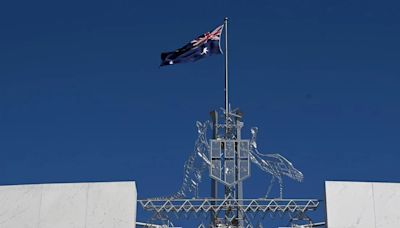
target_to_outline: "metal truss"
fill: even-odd
[[[320,201],[315,199],[266,199],[262,198],[258,199],[212,199],[206,198],[204,199],[170,199],[164,200],[154,199],[138,200],[144,209],[158,214],[175,213],[197,213],[209,213],[211,212],[216,213],[230,211],[239,209],[241,211],[245,213],[262,213],[264,214],[269,212],[274,213],[298,213],[303,214],[309,211],[315,211],[319,205]]]

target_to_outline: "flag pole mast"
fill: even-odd
[[[225,124],[227,124],[229,111],[229,100],[228,91],[229,93],[228,87],[229,83],[228,85],[228,19],[226,16],[224,20],[225,39]]]

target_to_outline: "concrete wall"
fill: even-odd
[[[400,228],[400,183],[379,183],[357,182],[333,182],[329,181],[325,183],[326,192],[327,222],[327,228]]]
[[[105,182],[103,183],[84,183],[62,184],[17,185],[13,186],[0,186],[0,227],[3,228],[134,228],[136,220],[136,202],[137,198],[135,182]]]

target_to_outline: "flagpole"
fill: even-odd
[[[228,121],[229,105],[229,100],[228,91],[229,93],[228,86],[228,64],[228,19],[226,16],[224,20],[225,39],[225,123],[226,125]]]

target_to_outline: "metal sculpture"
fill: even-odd
[[[209,152],[211,148],[207,134],[211,127],[210,122],[206,121],[202,123],[198,121],[196,122],[198,136],[196,140],[194,150],[185,163],[184,168],[183,182],[179,190],[174,194],[168,197],[162,197],[165,199],[181,199],[185,197],[189,197],[198,198],[198,189],[203,179],[203,175],[206,170],[210,170],[212,166],[209,156]],[[257,138],[258,128],[254,126],[251,130],[250,148],[249,153],[250,161],[266,173],[271,175],[271,179],[267,188],[268,189],[264,197],[267,199],[276,180],[278,181],[280,194],[278,198],[283,198],[283,177],[286,176],[298,182],[302,182],[304,177],[302,173],[293,166],[293,164],[280,154],[264,154],[258,151],[257,144]]]
[[[241,115],[235,111],[229,111],[228,124],[211,123],[210,121],[196,122],[198,136],[195,143],[194,149],[184,165],[184,172],[182,184],[178,191],[170,196],[139,200],[144,209],[154,213],[153,220],[159,220],[165,223],[169,222],[168,213],[191,215],[203,218],[199,227],[206,227],[204,219],[213,221],[211,227],[218,227],[223,224],[233,227],[253,227],[253,219],[258,216],[259,220],[265,218],[267,214],[274,215],[290,214],[291,221],[301,221],[311,222],[306,212],[316,210],[319,204],[319,200],[311,199],[295,200],[282,198],[284,188],[283,181],[285,176],[299,182],[303,180],[303,174],[293,166],[293,164],[280,154],[264,154],[259,151],[257,145],[257,134],[259,130],[255,127],[251,128],[251,140],[242,140],[240,132],[243,126]],[[250,162],[271,176],[270,182],[266,182],[267,190],[263,198],[243,199],[240,193],[243,181],[250,176]],[[225,186],[225,192],[223,198],[216,197],[216,194],[210,198],[199,197],[199,187],[204,178],[204,174],[208,169],[210,178]],[[279,196],[272,198],[268,197],[276,181],[279,186]],[[225,130],[222,135],[215,134],[217,127]],[[215,135],[211,138],[207,137],[212,129]],[[229,128],[228,132],[225,128]]]

